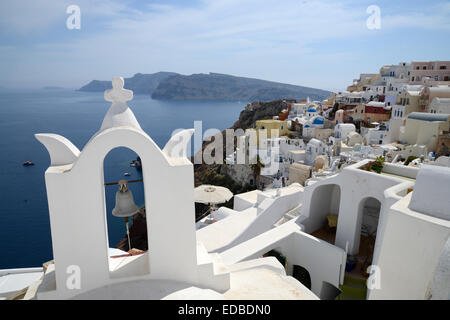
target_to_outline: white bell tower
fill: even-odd
[[[141,128],[133,113],[126,103],[133,98],[133,91],[124,89],[124,79],[116,76],[112,82],[113,88],[105,92],[105,100],[112,103],[99,130],[81,151],[67,139],[55,134],[36,134],[36,138],[47,148],[51,158],[51,163],[45,174],[50,220],[55,270],[56,288],[38,293],[38,298],[62,299],[82,296],[91,293],[100,288],[106,288],[113,291],[118,284],[130,283],[128,290],[133,290],[132,284],[139,280],[141,285],[151,291],[153,281],[169,281],[188,284],[225,292],[229,287],[229,273],[224,273],[219,275],[214,272],[214,259],[204,257],[209,256],[196,241],[194,197],[194,186],[193,165],[186,156],[186,149],[194,129],[185,130],[173,136],[162,151],[156,144]],[[126,147],[137,153],[142,161],[148,236],[148,252],[136,258],[127,260],[121,268],[110,270],[109,263],[103,169],[103,160],[110,150],[118,147]],[[67,282],[72,266],[76,266],[80,272],[80,288],[69,288]]]

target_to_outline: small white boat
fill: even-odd
[[[125,175],[123,176],[130,176],[131,174],[127,172],[123,174]]]

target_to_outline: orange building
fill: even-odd
[[[384,102],[378,102],[372,101],[368,103],[367,103],[364,108],[364,114],[363,118],[366,123],[378,122],[383,121],[388,121],[390,118],[391,112],[391,108],[390,106],[386,106]]]
[[[288,109],[282,112],[278,115],[278,120],[279,120],[283,121],[287,119],[291,110],[292,104],[289,104]]]

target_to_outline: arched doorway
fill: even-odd
[[[313,192],[311,197],[310,210],[307,226],[307,232],[312,234],[312,235],[328,242],[334,244],[340,205],[341,191],[340,186],[336,184],[328,184],[317,187]]]
[[[360,269],[362,274],[367,276],[365,271],[372,263],[373,256],[378,228],[381,209],[381,202],[377,199],[373,197],[367,197],[360,202],[358,210],[359,232],[360,239],[359,248],[357,259],[361,265]]]
[[[311,290],[311,277],[307,269],[301,266],[297,265],[293,265],[293,272],[292,276],[300,282],[307,288],[310,290]]]

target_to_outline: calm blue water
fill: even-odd
[[[93,134],[98,131],[110,104],[103,100],[103,93],[89,93],[70,90],[36,90],[32,91],[0,91],[0,98],[0,247],[0,269],[7,268],[40,266],[44,262],[52,259],[51,237],[44,174],[50,163],[50,159],[45,147],[34,138],[34,133],[57,133],[67,138],[81,150]],[[203,131],[209,128],[216,128],[222,130],[231,126],[237,119],[245,104],[234,102],[167,102],[157,101],[143,95],[136,95],[129,104],[141,126],[162,149],[174,129],[181,128],[193,128],[195,120],[203,120]],[[133,180],[142,177],[135,169],[129,166],[129,162],[137,157],[135,153],[125,148],[111,150],[104,162],[105,182],[116,181],[124,178],[123,174],[128,171],[132,175],[126,179]],[[125,226],[123,220],[112,216],[111,211],[114,205],[117,186],[106,187],[106,197],[109,241],[112,248],[125,234]],[[144,204],[142,183],[135,183],[130,185],[136,204]],[[28,160],[34,161],[35,166],[25,167],[21,164]]]

